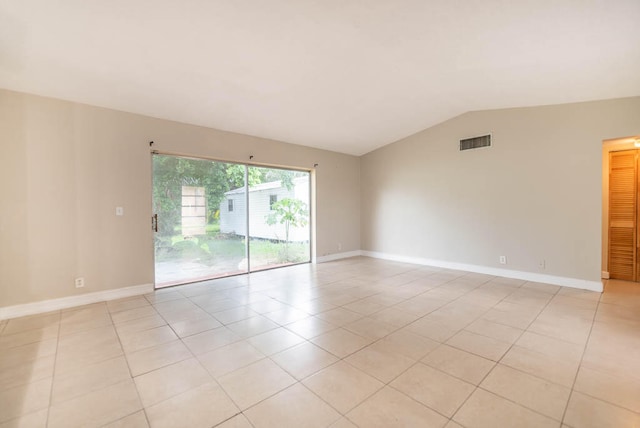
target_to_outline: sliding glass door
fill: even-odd
[[[257,167],[250,166],[249,171],[249,177],[259,177],[260,182],[249,187],[249,232],[250,240],[249,244],[250,264],[252,271],[310,261],[310,229],[309,224],[310,178],[309,172]]]
[[[247,221],[227,221],[223,228],[221,217],[222,210],[232,213],[241,219],[246,218],[245,167],[242,165],[153,154],[153,197],[155,229],[155,268],[156,286],[160,287],[247,272],[247,257],[245,241]]]
[[[153,198],[155,241],[155,265],[156,287],[162,287],[310,261],[310,232],[309,221],[310,191],[309,172],[258,167],[199,159],[153,154]]]

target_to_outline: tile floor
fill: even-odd
[[[317,265],[305,265],[161,290],[152,294],[0,322],[0,427],[72,427],[79,426],[140,427],[398,427],[640,427],[640,285],[609,280],[604,294],[504,278],[362,258],[355,258]]]

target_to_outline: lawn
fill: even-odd
[[[172,236],[166,237],[156,236],[156,262],[191,263],[196,263],[212,267],[218,266],[226,272],[231,267],[240,265],[245,259],[245,237],[219,233],[219,225],[207,225],[207,234],[184,238],[179,232]],[[302,243],[296,242],[287,244],[280,242],[258,239],[250,239],[251,265],[254,267],[304,262],[310,259],[309,242]]]

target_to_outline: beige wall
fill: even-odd
[[[361,157],[362,216],[361,231],[363,250],[483,266],[501,268],[595,281],[599,280],[601,272],[603,140],[640,133],[640,97],[553,106],[473,112],[465,114]],[[492,133],[493,147],[463,152],[458,151],[458,139]],[[507,255],[507,266],[498,264],[499,255]],[[544,258],[546,265],[543,270],[539,264]]]
[[[315,149],[57,100],[0,90],[0,142],[2,149],[0,173],[0,307],[153,282],[153,250],[150,226],[151,206],[151,161],[148,143],[152,139],[156,150],[242,162],[246,162],[252,154],[256,163],[312,169],[315,162],[319,164],[315,174],[317,206],[316,210],[317,256],[338,253],[338,242],[343,246],[340,252],[358,250],[360,246],[359,223],[359,158]],[[82,289],[74,289],[74,277],[84,277],[87,285]],[[125,215],[120,218],[115,215],[115,206],[124,206]]]
[[[604,259],[603,236],[603,140],[640,134],[640,97],[557,106],[499,110],[468,113],[359,158],[331,152],[40,97],[0,90],[0,142],[2,149],[0,176],[0,307],[153,282],[152,235],[148,224],[151,213],[151,165],[148,141],[154,140],[156,150],[244,162],[253,154],[255,163],[306,168],[319,164],[316,173],[317,256],[362,249],[393,254],[593,280],[598,280]],[[494,147],[459,153],[458,139],[491,132]],[[73,288],[74,277],[85,276],[86,286],[80,290]],[[115,216],[116,205],[125,207],[124,217]],[[499,254],[508,256],[508,265],[498,265]],[[538,264],[544,258],[545,270]]]

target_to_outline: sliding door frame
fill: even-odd
[[[252,274],[250,256],[250,232],[249,179],[249,167],[266,168],[293,171],[305,172],[309,174],[308,187],[309,185],[309,219],[308,223],[309,231],[309,260],[304,262],[292,263],[285,266],[278,266],[268,267],[261,269],[257,272],[288,267],[313,262],[313,254],[316,252],[313,250],[315,233],[313,233],[315,221],[315,203],[313,195],[315,194],[312,184],[313,180],[313,169],[309,168],[291,167],[253,162],[244,162],[229,160],[207,156],[201,156],[157,150],[150,150],[151,174],[151,209],[152,227],[154,214],[153,197],[154,176],[153,165],[153,156],[158,155],[186,159],[202,161],[209,161],[230,164],[240,165],[244,166],[246,221],[245,254],[247,261],[247,271],[245,272],[232,274],[221,277],[215,277],[207,279],[199,279],[178,284],[161,287],[157,287],[156,274],[155,233],[158,231],[152,231],[153,235],[152,244],[152,255],[154,275],[154,289],[165,288],[229,277],[250,274]],[[157,228],[157,218],[155,224]]]

